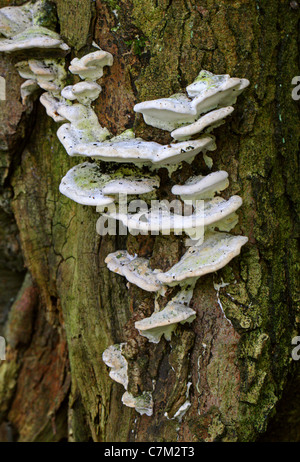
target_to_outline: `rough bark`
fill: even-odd
[[[104,260],[108,253],[123,248],[151,258],[152,265],[166,270],[177,261],[182,251],[182,243],[179,237],[99,237],[95,229],[98,216],[94,209],[76,204],[60,194],[58,188],[61,178],[79,159],[70,159],[56,137],[57,125],[47,117],[43,107],[37,103],[33,111],[21,105],[19,95],[20,79],[8,57],[2,57],[0,73],[7,79],[8,100],[1,103],[1,236],[0,251],[1,291],[0,334],[7,339],[7,359],[0,366],[0,439],[23,441],[175,441],[254,441],[258,438],[299,441],[299,412],[289,412],[293,405],[281,404],[282,393],[294,376],[297,363],[291,359],[291,340],[299,331],[299,312],[296,308],[297,294],[297,270],[296,219],[298,206],[297,165],[299,106],[291,97],[291,80],[298,72],[298,34],[299,8],[292,2],[277,0],[233,0],[101,0],[56,0],[61,35],[73,48],[67,59],[87,53],[93,38],[102,48],[114,54],[114,64],[102,78],[103,91],[95,105],[100,122],[115,134],[133,126],[138,135],[150,140],[170,141],[169,134],[147,126],[132,110],[135,102],[171,95],[192,82],[201,69],[248,78],[252,84],[239,98],[231,120],[215,131],[217,148],[212,154],[215,169],[226,169],[231,176],[227,195],[240,194],[244,202],[239,214],[240,221],[235,230],[249,237],[249,241],[238,258],[216,274],[205,276],[198,281],[192,303],[197,315],[194,324],[181,326],[170,342],[162,341],[154,346],[138,335],[133,323],[152,312],[154,297],[132,285],[127,289],[125,280],[107,270]],[[142,416],[121,404],[122,386],[111,381],[101,357],[106,346],[125,341],[129,344],[126,353],[130,367],[131,392],[149,390],[155,380],[153,417]],[[191,166],[187,165],[169,181],[163,169],[160,174],[168,189],[179,180],[184,181],[192,172],[209,173],[199,155]],[[275,418],[269,438],[268,422],[279,410],[294,430],[289,434],[278,431]],[[172,417],[185,401],[188,382],[191,407],[180,422]],[[223,281],[230,284],[216,292],[213,284]],[[0,0],[0,7],[23,3]],[[166,188],[161,189],[162,198],[168,193]]]

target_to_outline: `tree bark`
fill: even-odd
[[[56,136],[57,127],[37,101],[32,112],[20,103],[19,88],[22,81],[8,56],[1,56],[0,74],[7,79],[7,100],[1,103],[0,163],[1,185],[1,226],[0,258],[1,286],[0,331],[7,341],[7,359],[0,364],[0,440],[29,441],[169,441],[188,442],[273,440],[299,441],[299,409],[292,403],[282,406],[282,394],[297,376],[297,362],[292,360],[292,338],[298,334],[300,317],[296,307],[298,257],[296,220],[299,203],[297,152],[299,144],[299,105],[292,98],[292,78],[298,74],[298,33],[299,9],[297,2],[282,1],[222,0],[56,0],[60,34],[73,49],[67,60],[89,52],[92,41],[113,54],[114,63],[101,80],[103,90],[95,104],[100,123],[116,135],[132,126],[137,136],[160,142],[170,142],[170,134],[145,125],[142,118],[133,112],[134,103],[175,94],[193,81],[201,69],[248,79],[252,83],[239,98],[231,120],[215,131],[217,150],[212,153],[213,169],[229,171],[230,185],[225,195],[238,194],[244,199],[234,233],[249,236],[249,241],[238,257],[222,270],[198,279],[192,305],[198,316],[192,324],[180,326],[169,342],[163,340],[155,346],[138,334],[133,322],[151,314],[154,302],[152,295],[132,285],[127,289],[125,279],[108,271],[104,261],[108,253],[122,248],[150,258],[153,266],[166,270],[179,260],[182,250],[181,238],[172,236],[143,237],[99,236],[96,232],[97,213],[94,208],[76,204],[59,193],[60,179],[81,160],[69,158]],[[153,416],[141,416],[121,403],[123,388],[109,378],[102,354],[110,344],[128,342],[127,358],[130,366],[130,392],[135,393],[150,389],[155,382]],[[199,155],[191,165],[186,164],[180,174],[176,171],[170,180],[163,169],[159,171],[162,181],[161,195],[166,198],[173,184],[194,174],[206,174],[210,171]],[[186,400],[187,390],[191,406],[180,422],[174,415]],[[281,411],[292,429],[290,433],[275,426]],[[0,0],[0,7],[25,3]],[[230,284],[216,291],[213,284],[223,282]]]

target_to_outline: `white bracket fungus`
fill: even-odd
[[[72,156],[78,155],[91,157],[100,159],[104,161],[117,162],[132,162],[136,164],[148,164],[152,163],[159,166],[172,164],[176,164],[182,161],[190,162],[199,152],[204,152],[215,149],[214,139],[208,136],[195,140],[182,142],[174,144],[164,145],[151,141],[145,141],[139,138],[127,140],[111,139],[104,142],[97,142],[92,140],[88,143],[78,143],[73,148],[68,150],[68,154]]]
[[[37,95],[40,88],[36,81],[34,80],[28,79],[22,84],[20,88],[21,94],[22,104],[25,105],[29,99],[33,99],[34,96]]]
[[[54,96],[52,93],[48,92],[44,92],[40,97],[40,101],[43,106],[45,107],[47,115],[52,118],[55,122],[65,122],[66,120],[63,116],[59,115],[58,111],[61,106],[65,106],[66,105],[66,101],[61,99],[61,98]]]
[[[125,277],[130,282],[147,291],[154,292],[159,291],[162,286],[156,277],[156,273],[149,267],[149,260],[141,257],[133,257],[126,251],[118,251],[108,255],[105,260],[106,263],[109,270]]]
[[[135,409],[141,415],[145,414],[150,417],[153,413],[153,404],[152,393],[150,392],[144,392],[140,395],[136,397],[134,397],[131,393],[127,392],[125,392],[122,397],[122,400],[123,404],[127,406]]]
[[[163,334],[166,340],[170,341],[172,333],[176,328],[178,323],[184,324],[185,323],[192,323],[196,316],[196,312],[187,306],[181,303],[177,303],[171,300],[163,310],[154,313],[149,317],[136,322],[135,326],[139,333],[153,343],[159,343],[159,342]]]
[[[109,375],[111,379],[124,386],[125,390],[127,390],[128,384],[128,364],[126,358],[122,354],[122,350],[125,344],[124,342],[120,344],[115,344],[108,347],[103,353],[102,357],[103,361],[107,366],[111,368]]]
[[[174,195],[178,195],[184,200],[200,200],[213,198],[216,192],[220,192],[227,188],[229,184],[228,177],[228,173],[225,171],[218,171],[207,175],[208,176],[202,176],[190,177],[184,185],[174,185],[171,191]]]
[[[63,83],[67,76],[64,66],[64,63],[52,59],[38,60],[30,59],[32,60],[28,60],[28,66],[33,76],[32,78],[36,80],[38,85],[44,90],[52,93],[57,96],[60,94]]]
[[[86,105],[90,105],[92,101],[98,98],[101,91],[101,86],[94,82],[87,81],[83,81],[76,84],[65,87],[62,91],[61,94],[64,98],[72,101],[76,100],[80,103]]]
[[[139,103],[134,106],[134,111],[138,113],[142,113],[146,124],[168,131],[172,131],[184,124],[189,124],[195,122],[197,119],[197,115],[191,106],[192,100],[185,94],[179,93],[171,96],[170,97],[147,101]]]
[[[97,163],[92,163],[86,162],[75,166],[69,170],[65,176],[61,181],[59,189],[61,193],[78,203],[85,205],[104,206],[113,203],[116,197],[121,194],[129,195],[144,194],[152,191],[159,186],[159,178],[147,176],[141,177],[135,177],[131,175],[126,175],[123,169],[118,169],[112,173],[103,173],[100,167]]]
[[[57,114],[65,120],[72,122],[70,123],[64,124],[57,130],[57,136],[69,155],[73,155],[73,152],[80,143],[92,143],[96,140],[103,141],[111,135],[107,128],[102,128],[95,113],[92,108],[78,103],[73,105],[63,104],[57,108]]]
[[[90,205],[94,206],[107,205],[114,202],[114,199],[106,196],[102,193],[101,186],[110,180],[110,176],[102,174],[100,168],[95,164],[84,163],[74,167],[68,171],[61,181],[59,188],[60,192],[77,203],[84,205]]]
[[[207,235],[202,245],[194,247],[190,247],[181,260],[165,273],[158,273],[157,278],[161,283],[172,286],[177,284],[186,283],[202,276],[206,274],[214,272],[222,268],[230,262],[235,256],[239,255],[241,248],[249,239],[243,236],[235,236],[224,233],[214,232]]]
[[[167,234],[171,232],[180,235],[184,232],[193,239],[197,235],[201,236],[201,228],[204,232],[204,227],[219,227],[224,221],[227,230],[229,223],[225,220],[229,217],[233,218],[232,215],[242,204],[242,199],[236,195],[227,200],[220,197],[216,197],[212,199],[203,201],[193,214],[189,215],[184,215],[171,212],[168,204],[161,203],[159,207],[148,210],[142,210],[137,213],[124,213],[113,210],[103,213],[106,217],[121,221],[131,232],[134,232],[158,234],[158,233]],[[230,222],[235,222],[231,218]]]
[[[80,60],[79,58],[75,58],[71,61],[71,65],[69,67],[70,72],[74,74],[78,74],[82,79],[97,80],[103,76],[103,68],[106,66],[112,66],[113,62],[113,57],[110,53],[103,50],[98,50],[83,56]]]
[[[206,129],[207,134],[215,128],[223,124],[224,122],[224,118],[228,116],[232,113],[234,109],[231,105],[223,108],[217,109],[206,114],[201,117],[195,122],[189,125],[184,126],[172,131],[171,135],[174,139],[179,140],[185,140],[190,138],[195,135],[202,132]]]
[[[69,67],[70,72],[79,76],[85,81],[63,87],[66,79],[65,63],[59,58],[40,58],[46,51],[62,57],[70,50],[57,33],[41,25],[39,17],[45,5],[43,0],[33,3],[28,3],[20,7],[8,7],[0,10],[0,51],[11,53],[30,50],[29,57],[35,50],[37,59],[28,58],[16,65],[19,73],[26,81],[20,86],[23,104],[41,88],[46,91],[39,97],[49,116],[57,122],[69,121],[58,128],[57,136],[70,156],[85,156],[109,162],[138,164],[135,168],[124,167],[102,171],[98,164],[85,162],[70,169],[61,181],[60,192],[80,204],[102,207],[108,206],[108,211],[102,215],[120,221],[132,231],[159,233],[187,234],[193,244],[176,264],[166,272],[151,269],[148,259],[131,255],[125,250],[109,254],[105,259],[108,269],[125,277],[127,281],[147,291],[163,295],[167,286],[181,285],[181,290],[161,310],[157,305],[153,315],[134,323],[140,334],[157,344],[163,335],[169,340],[178,323],[191,323],[197,314],[189,305],[193,295],[194,285],[199,277],[219,270],[239,254],[242,246],[248,241],[247,237],[231,235],[213,230],[229,231],[237,222],[236,210],[243,204],[240,196],[232,196],[228,201],[214,195],[228,187],[228,174],[224,171],[215,172],[204,177],[200,175],[191,177],[185,184],[173,186],[172,193],[181,197],[186,206],[190,202],[191,208],[189,214],[173,212],[165,205],[133,213],[123,213],[120,200],[118,212],[109,207],[121,194],[144,195],[159,187],[160,181],[158,176],[139,172],[138,167],[145,165],[152,168],[171,167],[183,161],[191,162],[198,153],[202,152],[206,161],[211,161],[205,153],[216,149],[214,138],[207,135],[189,141],[203,131],[208,132],[223,123],[223,119],[232,113],[237,97],[250,84],[247,79],[232,78],[228,75],[216,75],[202,70],[195,81],[186,88],[186,92],[155,100],[138,103],[133,109],[142,114],[146,123],[155,127],[169,131],[176,142],[168,145],[136,138],[132,130],[127,130],[114,138],[106,128],[102,128],[90,104],[100,95],[101,87],[95,81],[103,76],[103,67],[113,65],[113,56],[93,43],[97,50],[82,57],[73,59]],[[125,343],[108,347],[103,353],[103,362],[112,369],[109,374],[112,379],[128,388],[128,363],[122,353]],[[121,400],[127,406],[135,408],[140,414],[153,415],[153,402],[151,392],[146,391],[136,397],[126,391]],[[180,417],[191,404],[187,401],[175,415]],[[199,229],[203,233],[199,239]]]
[[[231,106],[235,103],[238,95],[249,85],[249,81],[245,79],[232,78],[228,75],[215,75],[206,71],[201,71],[196,80],[186,88],[188,96],[184,93],[175,94],[168,98],[164,98],[138,103],[134,108],[135,111],[143,114],[145,123],[164,130],[171,131],[176,139],[181,139],[198,133],[209,126],[218,123],[232,111],[231,107],[203,118],[199,119],[200,115],[217,108]],[[176,130],[185,125],[190,125],[184,130]]]
[[[0,52],[12,53],[30,49],[43,50],[43,49],[52,50],[58,49],[64,51],[64,52],[69,51],[69,46],[65,44],[61,38],[57,33],[46,28],[41,26],[32,26],[10,38],[4,39],[0,39]]]

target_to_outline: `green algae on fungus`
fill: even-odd
[[[97,163],[92,163],[86,162],[71,168],[62,180],[59,188],[60,192],[76,202],[84,205],[101,206],[107,205],[113,203],[117,196],[121,194],[126,195],[148,193],[158,186],[160,180],[156,177],[152,177],[149,175],[146,177],[120,176],[117,171],[113,173],[104,173],[101,168]]]

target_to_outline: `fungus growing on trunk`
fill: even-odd
[[[217,271],[229,263],[235,256],[239,255],[242,246],[247,243],[248,238],[244,236],[236,236],[224,233],[216,232],[211,232],[206,235],[203,244],[199,246],[189,248],[180,261],[166,272],[157,274],[157,279],[163,284],[171,286],[184,283],[191,282],[195,279],[209,273]]]
[[[140,257],[133,257],[126,251],[118,251],[108,255],[105,260],[108,269],[120,275],[124,276],[127,280],[129,282],[136,285],[145,291],[156,292],[160,290],[162,286],[156,277],[156,273],[150,268],[148,259]]]
[[[71,61],[71,65],[69,67],[70,72],[74,74],[78,74],[82,79],[95,80],[93,81],[100,79],[103,75],[103,68],[106,66],[112,66],[113,62],[113,57],[110,53],[103,50],[98,50],[83,56],[80,60],[79,58],[75,58]]]
[[[189,125],[186,125],[175,130],[171,134],[172,137],[177,140],[186,140],[199,133],[203,132],[205,130],[207,134],[215,128],[225,123],[224,118],[228,116],[232,113],[234,109],[232,106],[228,106],[228,107],[217,109],[206,114],[201,117],[195,122]]]
[[[218,171],[210,173],[206,176],[201,175],[192,177],[189,178],[184,185],[177,185],[173,186],[171,191],[175,195],[179,195],[183,201],[186,200],[201,200],[213,198],[215,194],[227,188],[229,184],[228,177],[228,173],[225,171]]]
[[[109,375],[111,379],[120,384],[124,386],[125,390],[127,390],[128,384],[128,364],[126,358],[122,354],[123,347],[127,344],[122,343],[120,344],[115,344],[110,346],[103,352],[102,357],[103,361],[107,366],[111,368]]]
[[[123,393],[122,400],[123,404],[127,406],[135,409],[141,415],[145,414],[150,417],[153,413],[153,404],[152,393],[150,392],[144,391],[140,396],[134,397],[131,393],[127,392]]]
[[[103,173],[100,166],[96,163],[85,162],[77,165],[70,169],[61,181],[59,189],[61,193],[78,203],[85,205],[100,206],[104,206],[113,203],[117,196],[121,194],[127,195],[138,194],[145,194],[152,191],[159,186],[159,178],[150,176],[139,177],[135,177],[131,175],[126,175],[121,167],[110,173]]]
[[[177,303],[171,300],[163,310],[154,313],[149,317],[136,322],[135,325],[141,335],[147,338],[151,343],[158,343],[163,335],[170,342],[172,333],[176,328],[178,323],[184,324],[185,323],[192,323],[196,316],[196,312],[182,303]]]
[[[182,142],[174,144],[162,145],[153,141],[145,141],[140,138],[125,140],[120,140],[117,138],[99,142],[95,139],[88,142],[79,143],[69,149],[68,154],[72,156],[78,155],[96,158],[110,162],[130,162],[138,164],[152,164],[161,166],[163,165],[176,164],[184,160],[188,162],[192,161],[197,154],[209,150],[215,150],[215,145],[212,137],[207,136],[196,140]]]
[[[164,98],[138,103],[134,108],[135,112],[142,113],[146,123],[157,128],[173,132],[174,137],[178,136],[180,140],[183,132],[183,137],[190,136],[199,132],[209,125],[217,123],[224,117],[233,111],[225,106],[232,106],[241,92],[249,85],[249,81],[245,79],[232,78],[228,75],[215,75],[206,71],[201,71],[195,81],[186,88],[187,94],[183,93],[174,94],[168,98]],[[198,120],[200,115],[212,110],[225,107],[226,109]],[[187,125],[190,127],[182,131],[177,132],[178,128]]]
[[[80,103],[86,105],[90,105],[92,101],[98,98],[101,91],[101,86],[94,82],[87,81],[83,81],[76,84],[65,87],[62,91],[61,94],[64,98],[72,101],[76,100]]]

